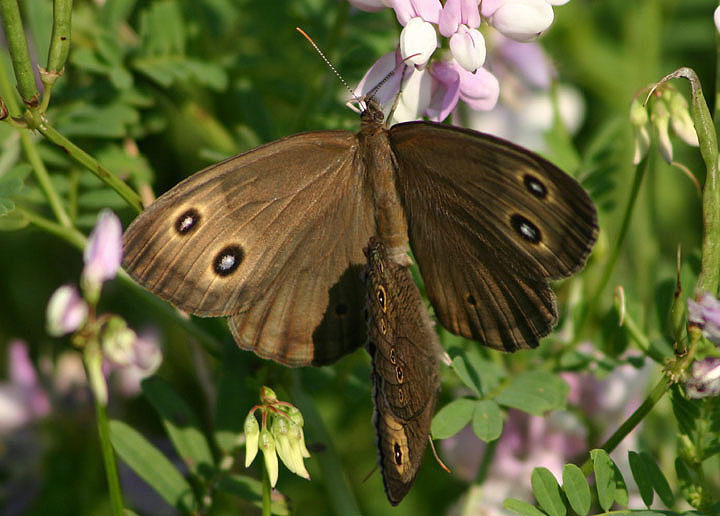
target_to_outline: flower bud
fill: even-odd
[[[122,255],[122,226],[116,215],[110,209],[104,209],[99,213],[96,225],[91,234],[84,252],[84,260],[85,266],[82,273],[81,284],[91,304],[96,304],[99,297],[102,282],[114,278],[120,266]]]
[[[633,164],[636,165],[640,163],[647,153],[650,145],[649,122],[649,118],[646,107],[641,104],[639,100],[635,98],[631,103],[629,119],[634,131],[634,149]]]
[[[247,468],[251,464],[258,452],[258,445],[260,432],[259,425],[255,416],[254,412],[250,412],[246,418],[244,424],[244,431],[246,443],[245,444],[246,449],[245,466]]]
[[[554,13],[549,3],[544,0],[506,0],[492,14],[489,21],[496,29],[509,38],[522,42],[534,40],[551,25],[554,19]]]
[[[272,487],[276,485],[278,477],[278,461],[276,452],[275,441],[271,433],[265,428],[260,430],[259,441],[259,446],[263,453],[266,470]]]
[[[402,58],[418,67],[424,66],[428,61],[435,50],[438,46],[437,35],[434,26],[420,17],[413,17],[403,29],[400,36],[400,47]]]
[[[691,373],[685,384],[685,390],[689,398],[701,398],[717,396],[720,392],[720,358],[714,357],[710,357],[703,360],[696,361],[692,364]]]
[[[653,104],[650,118],[655,131],[659,150],[664,160],[668,163],[672,163],[673,155],[673,150],[669,135],[670,114],[667,106],[663,98],[656,98]]]
[[[457,32],[450,37],[450,49],[453,56],[458,63],[467,71],[473,72],[482,66],[485,60],[486,54],[485,42],[481,33],[476,29],[471,29],[464,25],[461,25]]]
[[[103,351],[106,357],[115,364],[121,366],[128,366],[134,363],[135,359],[135,352],[134,345],[138,337],[133,330],[128,327],[126,322],[121,318],[117,316],[113,316],[107,323],[102,334],[102,340],[101,340]]]
[[[75,287],[71,285],[63,285],[54,292],[49,301],[46,312],[46,327],[49,335],[57,337],[62,336],[75,331],[85,322],[89,311],[87,303],[80,297],[79,293]]]
[[[698,139],[693,120],[690,115],[688,103],[684,96],[678,91],[669,88],[662,94],[668,103],[671,126],[674,132],[686,143],[691,146],[699,146]]]

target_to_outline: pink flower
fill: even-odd
[[[506,0],[502,2],[492,2],[498,4],[496,9],[492,10],[492,14],[484,14],[491,9],[483,8],[483,14],[489,18],[489,23],[503,34],[517,41],[529,41],[535,39],[551,25],[554,19],[554,15],[551,5],[545,0]]]
[[[685,383],[685,390],[689,398],[700,398],[717,396],[720,392],[720,358],[715,357],[711,357],[703,360],[693,362],[690,374]]]
[[[442,6],[439,0],[389,0],[389,4],[395,11],[398,21],[402,26],[406,26],[412,18],[419,17],[425,21],[437,24]]]
[[[11,342],[8,350],[9,382],[0,384],[0,433],[6,433],[26,424],[31,421],[45,416],[50,410],[50,403],[47,395],[38,380],[37,373],[29,357],[27,345],[23,341],[16,340]]]
[[[49,301],[46,312],[46,326],[48,334],[55,337],[62,336],[75,331],[84,323],[87,317],[89,309],[87,303],[83,300],[75,287],[71,285],[63,285],[54,292]]]
[[[457,62],[467,70],[473,72],[484,63],[486,51],[484,38],[477,29],[480,25],[481,19],[476,0],[448,0],[440,13],[439,26],[440,33],[444,36],[450,38],[450,51]]]
[[[413,64],[418,67],[423,67],[428,61],[435,50],[438,46],[437,36],[433,25],[419,17],[415,17],[410,19],[402,31],[400,37],[400,51],[403,59],[407,62]]]
[[[694,299],[688,299],[688,320],[699,327],[703,330],[703,334],[707,339],[716,344],[720,344],[720,302],[712,294],[705,292],[697,303]]]
[[[103,282],[114,278],[120,266],[122,257],[122,226],[116,215],[110,209],[104,209],[99,213],[96,225],[89,238],[84,254],[85,266],[83,270],[81,282],[84,288],[92,292],[98,292]]]

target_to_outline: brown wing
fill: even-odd
[[[431,422],[439,390],[436,357],[441,348],[421,297],[408,269],[389,260],[383,244],[373,238],[367,248],[368,326],[369,340],[368,349],[372,358],[372,371],[373,397],[376,409],[374,420],[376,426],[380,465],[387,497],[393,505],[397,505],[409,491],[419,470],[428,441]]]
[[[567,277],[582,267],[597,236],[596,211],[590,198],[575,180],[541,157],[506,141],[470,130],[423,122],[394,125],[388,132],[397,164],[398,191],[408,219],[410,242],[426,285],[428,295],[442,324],[455,333],[480,341],[493,348],[510,351],[537,346],[539,338],[549,333],[557,318],[554,295],[546,280]]]
[[[230,315],[232,333],[240,346],[288,365],[327,364],[364,343],[365,333],[361,307],[364,302],[364,290],[360,274],[364,259],[361,248],[375,231],[372,197],[362,168],[356,166],[357,140],[353,134],[341,131],[304,133],[273,142],[198,172],[160,197],[131,224],[124,237],[124,265],[133,278],[152,292],[188,312],[203,316]]]

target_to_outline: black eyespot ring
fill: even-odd
[[[523,181],[525,186],[529,193],[538,198],[541,199],[545,198],[547,194],[547,189],[543,183],[535,177],[529,174],[524,174]]]
[[[199,212],[194,208],[190,208],[177,217],[174,227],[177,233],[184,236],[196,230],[201,219]]]
[[[468,293],[465,298],[467,303],[473,306],[475,306],[477,302],[475,298],[472,294]]]
[[[401,367],[397,366],[396,369],[396,376],[399,383],[402,383],[404,379],[403,372]]]
[[[398,443],[396,443],[398,442],[394,443],[394,456],[395,462],[398,466],[402,465],[402,452],[400,447]]]
[[[381,285],[378,285],[377,289],[376,290],[376,296],[379,303],[383,312],[386,312],[386,292],[385,288]]]
[[[244,259],[244,250],[238,245],[233,245],[225,247],[216,256],[213,263],[213,269],[217,275],[224,277],[229,275],[237,269]]]
[[[510,223],[520,237],[529,242],[535,244],[539,243],[541,240],[541,233],[538,227],[529,220],[523,216],[518,214],[513,214],[510,219]]]

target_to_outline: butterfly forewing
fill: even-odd
[[[375,230],[372,197],[364,171],[356,167],[357,139],[352,133],[339,131],[300,134],[273,142],[194,174],[163,195],[132,223],[124,236],[125,268],[140,284],[183,310],[202,316],[233,315],[231,326],[239,345],[288,365],[324,364],[363,344],[365,335],[362,312],[355,308],[363,305],[364,293],[361,281],[342,279],[360,271],[365,260],[361,249]],[[322,342],[312,340],[320,334]]]
[[[549,332],[556,320],[554,296],[546,281],[568,276],[582,267],[596,238],[597,223],[594,205],[580,185],[549,162],[526,150],[492,136],[439,124],[415,122],[393,126],[388,132],[396,163],[397,188],[408,220],[410,242],[422,274],[429,297],[442,324],[453,332],[478,340],[491,347],[508,351],[537,345],[538,339]]]

